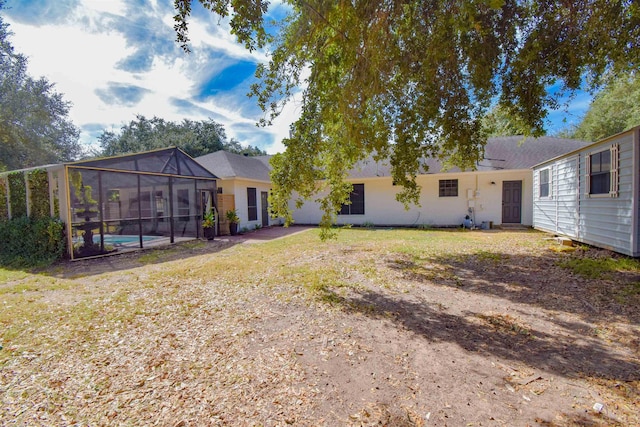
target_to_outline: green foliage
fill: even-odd
[[[505,107],[500,105],[495,105],[483,118],[483,126],[487,136],[490,137],[525,135],[531,131],[524,122],[518,117],[513,114]]]
[[[98,155],[109,156],[139,152],[175,146],[180,148],[192,157],[196,157],[220,150],[224,150],[238,154],[261,155],[267,154],[258,148],[250,146],[245,147],[235,140],[227,141],[224,126],[210,119],[198,122],[185,119],[180,124],[155,117],[148,119],[142,115],[137,115],[135,120],[123,126],[119,134],[109,131],[105,131],[98,137],[102,150]]]
[[[202,223],[202,227],[205,228],[211,228],[215,227],[215,214],[213,210],[209,209],[204,216]]]
[[[356,163],[370,156],[390,158],[393,180],[403,188],[396,198],[406,206],[419,201],[420,189],[415,180],[421,169],[421,157],[437,157],[463,169],[473,169],[487,141],[482,119],[495,99],[523,126],[524,134],[542,135],[547,110],[559,107],[562,96],[581,87],[585,75],[595,86],[607,69],[637,69],[640,65],[640,7],[635,1],[615,2],[588,0],[577,2],[523,0],[479,2],[474,0],[415,2],[395,1],[375,2],[360,0],[346,2],[285,0],[288,12],[279,26],[267,20],[264,1],[199,0],[207,9],[229,19],[237,39],[251,49],[270,43],[270,63],[257,66],[258,83],[251,90],[267,117],[260,123],[271,124],[302,86],[301,116],[291,127],[291,137],[283,141],[286,151],[272,160],[272,211],[290,223],[289,201],[295,193],[301,201],[318,195],[324,214],[321,221],[325,238],[342,204],[348,200],[349,186],[344,180]],[[185,44],[192,0],[175,1],[177,41]],[[272,38],[264,28],[281,28]],[[553,85],[560,90],[547,91]]]
[[[8,200],[7,183],[6,179],[0,176],[0,221],[8,220],[9,216]]]
[[[22,216],[27,216],[27,209],[26,190],[25,177],[23,172],[13,172],[8,175],[10,205],[11,209],[11,217],[16,218]]]
[[[82,152],[79,140],[79,131],[68,118],[69,103],[63,100],[62,95],[54,91],[54,84],[42,77],[35,79],[27,75],[27,57],[17,53],[9,42],[10,31],[0,15],[0,99],[0,170],[12,170],[74,159]],[[0,3],[0,11],[4,5]]]
[[[575,273],[587,278],[593,279],[597,279],[617,271],[640,272],[640,261],[630,258],[623,257],[613,258],[597,258],[573,257],[558,263],[561,267],[569,269]]]
[[[268,8],[269,2],[264,0],[239,1],[235,1],[230,4],[229,0],[199,0],[203,7],[224,18],[231,16],[230,23],[231,31],[246,48],[251,51],[264,46],[269,39],[268,35],[263,26],[263,17]],[[188,43],[189,43],[187,19],[191,13],[191,0],[176,0],[174,3],[176,9],[175,22],[174,28],[176,32],[176,39],[185,51],[189,52]]]
[[[618,76],[613,76],[609,78],[605,86],[595,97],[582,121],[573,131],[569,131],[571,137],[594,142],[624,131],[640,124],[640,80],[640,73],[636,71]]]
[[[23,216],[0,222],[0,239],[3,243],[0,247],[0,264],[12,267],[30,267],[46,265],[63,257],[65,253],[66,241],[64,234],[64,224],[59,219],[47,218],[32,219]]]
[[[69,174],[69,180],[73,188],[76,203],[80,203],[85,206],[89,205],[95,205],[98,203],[97,200],[93,199],[92,192],[92,187],[89,185],[84,185],[82,174],[82,170],[73,169],[69,169],[68,176]]]
[[[59,185],[58,176],[57,172],[53,172],[53,181],[50,183],[53,187],[52,196],[53,194],[53,212],[54,212],[53,216],[56,217],[60,217],[60,208]]]
[[[236,210],[228,210],[226,213],[226,219],[231,223],[239,224],[240,220]]]
[[[38,169],[28,173],[27,177],[28,177],[30,201],[30,215],[34,218],[43,218],[50,217],[49,187],[48,174],[46,170]]]
[[[634,282],[629,284],[624,285],[621,289],[616,292],[615,299],[621,304],[629,304],[633,302],[636,297],[640,296],[640,282]]]

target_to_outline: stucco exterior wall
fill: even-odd
[[[262,221],[263,209],[261,197],[262,192],[268,192],[272,189],[270,183],[235,178],[233,179],[224,179],[218,180],[218,187],[222,187],[222,194],[235,194],[235,205],[240,221],[238,228],[241,231],[243,228],[252,229],[258,226],[262,226]],[[248,207],[247,188],[256,188],[257,206],[257,211],[258,215],[257,220],[251,221],[248,220]],[[268,218],[269,225],[280,224],[280,220]],[[220,213],[223,215],[226,213]]]
[[[510,170],[505,171],[450,173],[418,176],[417,182],[421,187],[420,207],[411,205],[407,211],[402,204],[396,201],[395,196],[402,188],[393,185],[391,177],[381,177],[349,180],[355,184],[364,184],[365,192],[365,215],[339,215],[337,223],[341,225],[350,224],[356,225],[371,224],[378,226],[460,226],[467,214],[473,217],[478,226],[484,221],[493,221],[494,225],[500,225],[502,221],[502,182],[507,181],[522,181],[522,210],[521,225],[532,225],[532,170]],[[300,209],[296,209],[293,200],[290,206],[293,211],[294,222],[298,224],[319,224],[322,214],[318,203],[308,200]],[[443,179],[458,179],[458,195],[454,197],[439,197],[439,181]]]

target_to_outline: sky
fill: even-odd
[[[256,123],[264,116],[255,99],[247,96],[254,78],[256,66],[269,60],[265,51],[250,52],[237,43],[229,31],[228,23],[194,2],[189,32],[191,53],[185,53],[175,41],[173,0],[6,0],[5,10],[0,11],[13,34],[10,40],[16,51],[28,57],[28,73],[34,77],[45,76],[71,105],[69,119],[81,129],[80,140],[86,148],[99,148],[97,138],[105,130],[116,132],[139,115],[179,122],[185,119],[197,121],[211,119],[223,125],[228,138],[234,138],[244,145],[256,146],[272,154],[283,151],[282,139],[289,135],[289,126],[300,114],[300,99],[288,103],[281,114],[270,127],[257,127]],[[572,123],[577,123],[588,107],[591,97],[581,92],[568,102],[565,109],[549,113],[546,129],[551,135]],[[280,18],[286,11],[278,1],[273,1],[268,14]]]
[[[254,75],[257,64],[268,61],[265,52],[248,52],[229,32],[227,23],[194,2],[189,32],[191,53],[185,53],[175,41],[173,0],[6,0],[5,10],[0,11],[13,34],[10,40],[16,52],[27,55],[29,76],[47,78],[71,105],[69,119],[82,130],[80,139],[84,146],[98,148],[97,137],[105,130],[119,132],[123,125],[135,119],[137,114],[150,118],[154,116],[177,122],[187,119],[197,121],[211,119],[223,125],[229,139],[234,138],[244,145],[253,145],[272,153],[283,151],[281,140],[289,135],[289,126],[300,114],[298,102],[289,103],[271,127],[257,127],[256,123],[264,116],[255,99],[246,96],[255,80]],[[273,1],[269,14],[283,14],[283,6]]]

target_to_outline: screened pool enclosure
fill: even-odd
[[[64,174],[67,191],[67,213],[60,212],[67,225],[71,259],[102,255],[132,248],[141,248],[201,237],[203,233],[201,222],[203,215],[207,210],[216,208],[216,177],[177,147],[136,154],[65,164]]]

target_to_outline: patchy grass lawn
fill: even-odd
[[[319,242],[317,229],[309,229],[288,237],[251,244],[219,240],[136,254],[60,265],[39,273],[0,270],[0,381],[0,425],[165,425],[169,426],[250,425],[528,426],[617,426],[640,425],[640,264],[635,260],[587,247],[560,252],[546,234],[530,231],[342,230],[336,241]]]

